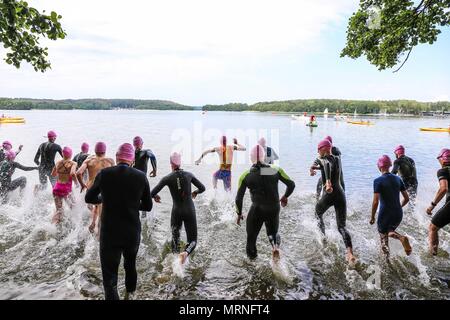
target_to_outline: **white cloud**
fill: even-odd
[[[357,5],[358,0],[286,0],[282,1],[254,0],[229,0],[225,1],[203,0],[158,0],[111,1],[101,0],[41,0],[29,1],[30,5],[49,11],[56,11],[63,16],[62,23],[69,36],[63,40],[44,42],[48,46],[53,69],[45,74],[37,74],[26,65],[18,71],[4,64],[0,64],[0,96],[24,96],[61,98],[100,97],[158,98],[177,99],[184,103],[207,103],[200,88],[215,84],[215,91],[208,94],[219,96],[235,75],[234,81],[246,85],[245,80],[257,80],[255,72],[271,59],[286,59],[292,56],[298,57],[310,53],[320,46],[320,36],[330,24],[342,23]],[[226,102],[227,96],[223,95],[217,99]],[[241,95],[232,100],[246,99]]]

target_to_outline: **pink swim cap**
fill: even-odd
[[[69,160],[72,156],[72,150],[71,148],[66,146],[65,148],[64,146],[62,153],[63,153],[63,157],[65,158],[69,158]]]
[[[106,144],[103,142],[97,142],[95,146],[95,153],[106,153]]]
[[[142,147],[143,143],[143,139],[139,136],[136,136],[133,140],[133,144],[135,148]]]
[[[392,164],[391,160],[388,155],[384,155],[378,159],[377,164],[378,168],[383,169],[388,169]]]
[[[55,138],[57,137],[56,133],[52,130],[47,133],[47,137],[50,139]]]
[[[264,147],[266,146],[266,139],[263,137],[262,137],[258,140],[258,144]]]
[[[444,163],[449,163],[450,161],[450,150],[446,148],[445,148],[441,150],[437,158],[437,159],[441,159],[441,157]]]
[[[318,150],[322,149],[323,148],[331,148],[332,146],[331,142],[329,140],[323,139],[325,140],[320,141],[318,145]]]
[[[227,140],[226,136],[222,136],[220,139],[220,143],[223,147],[224,146],[227,144]]]
[[[15,159],[16,155],[16,153],[14,151],[10,150],[6,152],[5,155],[6,159],[10,161],[13,161]]]
[[[400,155],[404,155],[405,153],[405,148],[401,145],[400,145],[396,147],[394,151],[395,154]]]
[[[2,145],[3,149],[8,150],[12,149],[12,145],[10,141],[4,141]]]
[[[326,140],[327,140],[331,143],[333,143],[332,138],[331,136],[327,136],[323,139]]]
[[[81,145],[81,151],[84,153],[88,153],[89,149],[89,144],[85,142]]]
[[[170,157],[170,163],[173,165],[177,167],[180,167],[181,165],[181,154],[177,153],[178,152],[173,152]]]
[[[252,148],[252,149],[250,153],[250,158],[252,163],[255,164],[258,162],[264,162],[265,157],[265,153],[264,148],[260,145],[259,144]]]
[[[134,147],[130,144],[128,143],[123,143],[119,148],[116,154],[116,157],[120,160],[128,161],[129,162],[133,162],[135,158],[135,151]]]

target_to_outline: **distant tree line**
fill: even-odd
[[[91,110],[131,109],[142,109],[165,110],[192,110],[194,107],[179,104],[174,102],[161,100],[144,100],[122,99],[101,99],[59,100],[37,99],[20,99],[0,98],[0,109],[7,110],[20,110],[43,109],[68,110],[76,109]]]
[[[261,102],[251,105],[239,103],[233,103],[221,105],[205,105],[202,110],[213,111],[258,111],[265,112],[269,111],[290,112],[313,112],[317,113],[322,112],[327,108],[330,113],[353,113],[356,109],[358,114],[383,113],[394,113],[413,114],[417,115],[424,111],[450,111],[450,102],[446,101],[440,102],[421,102],[410,100],[375,101],[353,100],[316,99],[309,99],[307,100],[293,100],[283,101]]]

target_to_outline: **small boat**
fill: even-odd
[[[450,127],[448,128],[420,128],[420,131],[435,132],[450,132]]]
[[[346,122],[350,124],[361,125],[373,125],[375,124],[369,121],[348,121]]]
[[[309,117],[302,115],[292,115],[291,117],[296,120],[300,121],[305,122],[309,120]]]
[[[318,124],[315,120],[314,122],[310,122],[306,124],[306,126],[313,127],[318,127]]]
[[[25,123],[25,119],[21,117],[0,117],[0,124],[16,124]]]

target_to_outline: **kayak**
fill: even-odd
[[[25,123],[25,119],[21,118],[0,118],[0,124],[18,124]]]
[[[306,126],[313,127],[318,127],[318,126],[317,122],[312,122],[314,123],[307,123]]]
[[[450,132],[450,128],[420,128],[420,131],[437,132]]]
[[[373,125],[375,124],[369,121],[348,121],[346,122],[350,124],[361,125]]]

